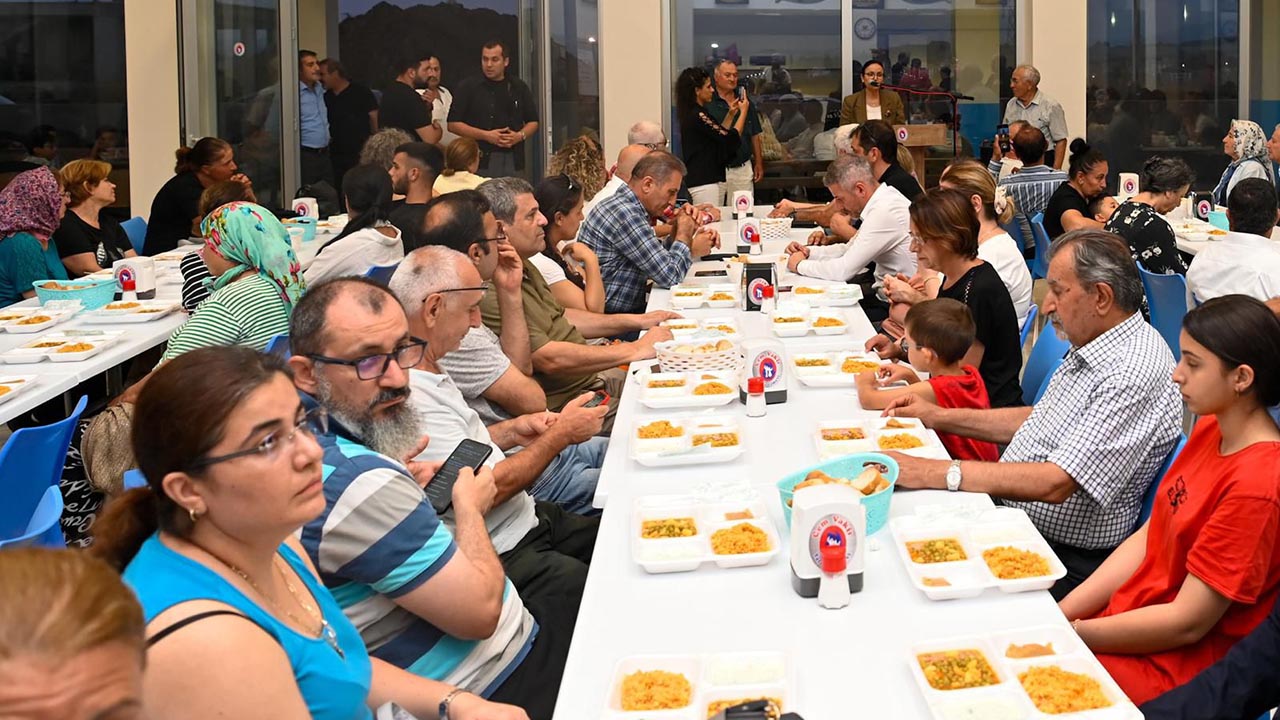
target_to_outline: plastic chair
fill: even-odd
[[[123,489],[127,491],[135,489],[142,488],[147,486],[147,481],[145,476],[140,469],[133,469],[126,471],[123,475]]]
[[[289,335],[286,333],[274,336],[268,343],[265,349],[266,353],[279,356],[287,359],[291,354],[289,339]]]
[[[369,278],[383,285],[388,285],[397,268],[399,263],[383,266],[371,266],[365,273],[365,277]]]
[[[1180,434],[1179,438],[1170,452],[1165,458],[1152,481],[1144,494],[1135,530],[1148,520],[1151,514],[1158,489],[1166,473],[1187,442],[1186,434]]]
[[[1180,359],[1180,335],[1183,318],[1187,312],[1187,289],[1185,277],[1178,274],[1167,275],[1150,273],[1139,265],[1139,271],[1146,296],[1152,324],[1169,346],[1175,359]]]
[[[4,499],[0,504],[0,543],[26,542],[38,536],[41,545],[66,546],[58,522],[42,529],[34,527],[46,519],[42,513],[53,512],[54,500],[47,497],[51,493],[56,497],[57,515],[61,514],[62,498],[58,487],[71,438],[76,424],[89,401],[83,395],[68,418],[47,426],[21,429],[14,433],[0,450],[0,494]]]
[[[1035,257],[1031,266],[1033,280],[1047,277],[1048,261],[1048,252],[1051,241],[1043,225],[1043,212],[1031,216],[1030,221],[1035,247]]]
[[[1025,238],[1020,224],[1018,220],[1018,215],[1017,215],[1007,224],[1001,224],[1000,226],[1014,241],[1019,251],[1025,250],[1026,246]]]
[[[1047,387],[1047,380],[1057,368],[1070,347],[1070,341],[1060,338],[1053,327],[1046,327],[1040,334],[1029,355],[1024,369],[1022,383],[1024,404],[1031,405],[1038,400],[1043,388]]]
[[[120,224],[123,230],[124,230],[130,242],[132,247],[136,253],[142,254],[144,245],[147,226],[146,221],[140,217],[133,217]]]
[[[1047,390],[1054,374],[1061,364],[1063,360],[1060,358],[1051,362],[1047,369],[1043,379],[1032,400],[1032,404],[1038,403],[1041,398]]]
[[[1039,306],[1033,303],[1030,308],[1020,332],[1020,347],[1025,346],[1030,330],[1033,328],[1039,312]]]
[[[66,544],[59,522],[64,509],[64,503],[60,488],[56,486],[50,486],[44,490],[25,527],[20,530],[18,535],[0,539],[0,549],[33,546],[56,548],[63,548]]]

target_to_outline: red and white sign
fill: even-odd
[[[233,46],[233,54],[237,57],[241,57],[245,55],[246,49],[244,42],[236,42]]]

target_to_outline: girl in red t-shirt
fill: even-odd
[[[1232,645],[1264,620],[1280,592],[1280,548],[1277,543],[1280,520],[1280,431],[1266,409],[1280,402],[1280,322],[1263,303],[1242,295],[1230,295],[1211,300],[1186,314],[1181,335],[1182,357],[1173,374],[1190,411],[1201,417],[1182,452],[1160,482],[1150,518],[1083,583],[1060,602],[1060,608],[1130,699],[1140,704],[1188,680],[1224,656]]]
[[[911,365],[929,374],[929,381],[922,381],[910,368],[894,363],[885,363],[877,371],[864,371],[855,380],[861,408],[868,410],[883,410],[892,400],[906,394],[915,394],[943,408],[989,409],[990,405],[984,382],[975,366],[962,363],[975,337],[976,329],[969,307],[957,300],[942,298],[922,302],[912,306],[905,319],[905,333],[901,343]],[[938,432],[939,438],[952,458],[962,460],[998,461],[998,450],[994,444],[954,434]],[[895,387],[887,387],[901,382],[908,384]]]

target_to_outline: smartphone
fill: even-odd
[[[697,277],[727,277],[728,273],[727,270],[701,270],[699,271],[695,271],[694,276]]]
[[[816,229],[818,225],[817,221],[807,220],[793,220],[791,227],[795,229]]]
[[[599,390],[595,392],[594,396],[583,405],[584,408],[593,408],[608,402],[609,396],[604,390]]]
[[[452,505],[452,490],[461,468],[468,467],[477,472],[492,452],[492,445],[481,443],[468,439],[463,439],[454,449],[425,488],[425,493],[432,506],[438,514],[444,514]]]
[[[999,141],[1001,152],[1006,154],[1010,152],[1010,145],[1009,124],[1001,124],[997,126],[997,134]]]
[[[745,99],[747,93],[745,85],[738,85],[738,98],[741,100]]]

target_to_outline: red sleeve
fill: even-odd
[[[1187,559],[1187,570],[1218,592],[1235,602],[1253,603],[1258,600],[1264,581],[1273,567],[1277,538],[1277,525],[1280,521],[1280,506],[1274,498],[1235,495],[1228,497],[1216,507],[1211,517],[1199,533]]]

